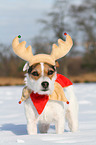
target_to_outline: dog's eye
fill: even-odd
[[[48,75],[51,75],[55,72],[51,70],[49,72],[48,70]]]
[[[39,76],[38,72],[36,71],[32,72],[31,74],[35,76]]]

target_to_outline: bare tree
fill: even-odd
[[[85,50],[85,53],[83,59],[83,65],[82,63],[83,68],[85,67],[89,69],[87,70],[92,70],[90,71],[96,70],[96,1],[94,0],[85,0],[82,2],[84,3],[78,6],[74,5],[73,5],[70,10],[70,15],[75,21],[75,25],[78,29],[78,33],[80,33],[80,37],[82,42],[82,44]]]
[[[36,54],[40,53],[38,54],[42,53],[45,53],[50,54],[51,49],[50,45],[51,46],[50,42],[48,38],[43,36],[37,36],[33,38],[32,41],[32,45],[34,49],[34,50],[33,54],[35,51],[35,55]]]

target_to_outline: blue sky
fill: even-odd
[[[38,34],[39,28],[37,27],[41,27],[37,24],[36,20],[42,17],[43,13],[47,10],[51,8],[52,2],[52,0],[49,0],[45,2],[45,0],[2,0],[2,1],[0,0],[0,33],[1,31],[0,38],[0,43],[6,43],[10,44],[11,43],[13,38],[19,34],[21,34],[25,40],[34,37],[34,35]]]
[[[55,0],[0,0],[0,43],[10,44],[12,43],[12,39],[19,34],[23,36],[23,40],[24,38],[26,41],[32,38],[36,35],[38,34],[40,28],[40,24],[37,23],[36,20],[43,17],[44,16],[44,12],[46,12],[51,9],[52,5],[54,1]],[[82,0],[74,0],[70,2],[74,2],[77,3]]]

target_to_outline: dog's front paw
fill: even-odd
[[[28,131],[28,135],[36,135],[38,133],[36,132],[32,132]]]
[[[37,133],[37,127],[35,123],[35,125],[33,124],[27,124],[27,131],[29,135],[36,135]]]

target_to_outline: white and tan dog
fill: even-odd
[[[67,104],[60,101],[55,101],[49,100],[44,110],[41,115],[38,114],[30,98],[30,97],[26,100],[24,106],[25,106],[25,110],[27,121],[27,126],[28,134],[37,134],[37,124],[39,121],[39,129],[41,133],[46,133],[49,128],[50,124],[51,123],[55,123],[56,131],[56,133],[60,134],[64,132],[65,119],[67,119],[70,130],[74,132],[78,130],[78,105],[74,94],[73,87],[72,85],[64,89],[65,92],[67,97],[68,97],[70,103],[68,106]],[[40,63],[32,65],[28,70],[28,72],[26,75],[26,84],[32,91],[37,92],[40,94],[48,94],[48,95],[52,93],[54,89],[54,83],[56,79],[56,67],[46,63]]]
[[[46,133],[48,130],[51,123],[55,123],[56,131],[57,134],[61,134],[64,132],[65,120],[66,119],[67,119],[69,127],[72,132],[74,132],[78,130],[78,103],[77,103],[75,95],[74,94],[73,87],[71,84],[71,86],[64,88],[65,94],[68,99],[70,103],[69,104],[65,104],[65,103],[61,101],[49,100],[48,101],[42,113],[39,115],[30,97],[29,98],[25,100],[24,104],[26,117],[27,119],[27,127],[28,133],[29,135],[36,134],[37,134],[37,123],[39,123],[39,129],[41,133]],[[13,49],[17,55],[26,60],[29,61],[29,66],[25,65],[27,66],[23,69],[25,70],[26,68],[28,72],[26,75],[26,84],[30,90],[34,92],[34,93],[51,95],[54,89],[54,84],[57,76],[56,73],[56,65],[55,60],[63,56],[67,54],[70,49],[68,48],[73,46],[68,43],[71,42],[71,39],[69,35],[68,34],[66,44],[67,49],[65,49],[62,55],[62,52],[59,52],[59,57],[58,56],[58,52],[56,53],[54,53],[54,52],[57,47],[54,43],[54,48],[56,48],[52,51],[51,56],[50,56],[43,54],[36,55],[36,57],[31,55],[28,57],[27,58],[24,54],[24,50],[22,50],[22,54],[20,51],[19,53],[20,47],[22,46],[25,49],[24,45],[25,41],[22,43],[21,41],[21,46],[18,41],[18,40],[17,36],[13,41],[12,45]],[[59,41],[59,46],[65,45],[65,41],[63,45],[62,39],[61,41],[60,39]],[[26,50],[28,50],[28,54],[30,51],[30,45]],[[32,60],[30,61],[29,57],[31,58],[32,56]],[[62,44],[60,44],[61,43],[62,41]],[[53,56],[54,54],[54,58]]]

